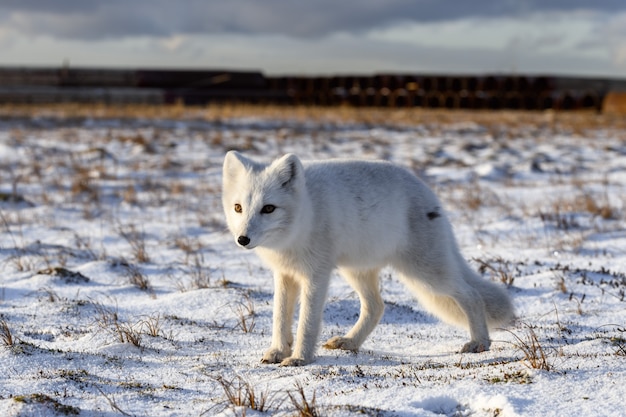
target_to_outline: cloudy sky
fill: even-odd
[[[0,0],[0,65],[30,65],[92,67],[143,68],[222,68],[261,70],[268,74],[317,74],[401,72],[490,73],[530,73],[626,77],[626,0],[618,0],[332,0]]]

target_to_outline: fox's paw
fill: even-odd
[[[478,353],[486,351],[488,351],[490,347],[490,342],[488,341],[484,342],[474,341],[470,341],[463,346],[460,352],[461,353]]]
[[[280,363],[288,356],[289,356],[289,352],[285,352],[277,348],[271,348],[266,351],[261,360],[261,363],[267,364],[271,364]]]
[[[310,362],[302,358],[293,357],[289,357],[285,359],[280,363],[280,366],[289,367],[296,367],[305,365]]]
[[[358,351],[359,347],[352,338],[336,336],[328,340],[323,346],[324,348],[329,349],[339,349],[353,351]]]

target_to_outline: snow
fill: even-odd
[[[320,415],[421,416],[624,416],[626,389],[626,132],[615,127],[571,131],[543,123],[530,127],[484,126],[477,122],[402,126],[254,118],[223,120],[72,119],[6,117],[0,121],[0,261],[0,394],[0,416],[79,415],[89,416],[294,415],[306,400]],[[388,268],[380,275],[386,309],[382,321],[357,354],[319,349],[315,363],[298,369],[259,363],[271,337],[272,276],[253,253],[238,249],[225,228],[220,198],[222,158],[228,149],[238,149],[265,162],[288,151],[307,159],[339,157],[384,158],[408,167],[424,178],[444,201],[463,253],[485,277],[507,284],[519,318],[515,325],[492,333],[492,350],[478,354],[456,353],[468,337],[465,331],[440,323],[425,312]],[[358,317],[358,299],[349,286],[337,276],[333,281],[325,312],[321,341],[346,332]],[[228,392],[245,400],[239,407],[228,400]]]

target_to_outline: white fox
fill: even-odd
[[[407,170],[383,161],[333,160],[303,163],[294,154],[288,154],[268,165],[257,163],[234,151],[226,153],[223,169],[223,204],[229,228],[239,246],[255,251],[273,269],[275,285],[272,342],[262,359],[262,363],[279,363],[286,366],[304,365],[313,361],[331,272],[336,267],[358,294],[361,304],[359,320],[345,336],[330,338],[323,347],[331,349],[357,350],[381,319],[384,307],[379,288],[378,275],[381,268],[390,264],[400,273],[400,277],[427,309],[445,321],[468,328],[471,340],[462,347],[461,352],[480,352],[490,349],[489,328],[504,324],[513,319],[512,304],[503,288],[478,276],[468,265],[459,251],[449,223],[438,199],[424,183]],[[292,322],[298,297],[300,302],[299,323],[293,348]]]

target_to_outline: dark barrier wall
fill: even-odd
[[[133,70],[70,68],[0,68],[0,103],[15,102],[29,103],[48,102],[161,103],[183,102],[187,104],[204,104],[217,101],[314,105],[334,105],[471,109],[569,110],[580,109],[600,109],[604,97],[610,90],[626,91],[626,82],[622,80],[542,76],[471,75],[411,74],[381,74],[370,76],[351,76],[306,77],[300,76],[266,77],[261,72],[218,70],[168,70],[146,69]]]

